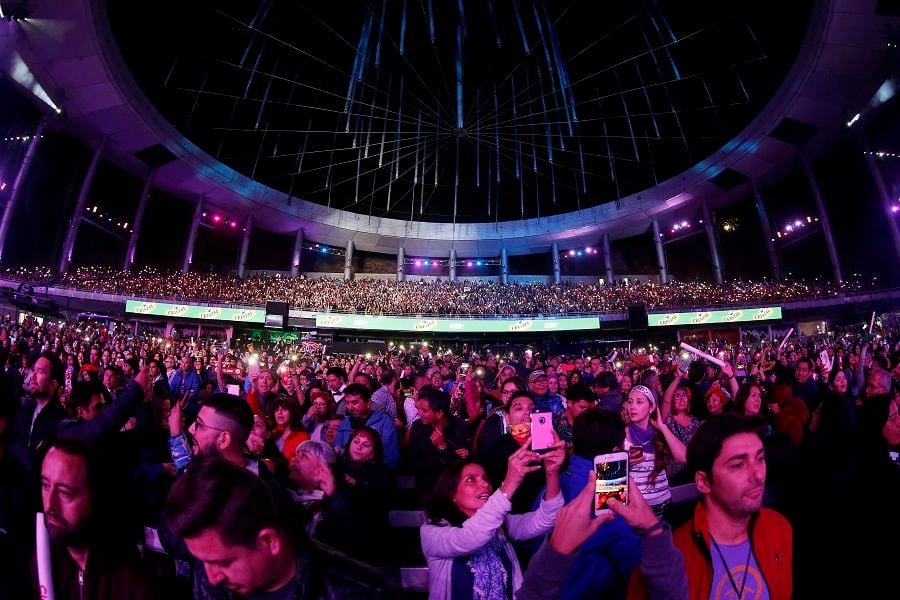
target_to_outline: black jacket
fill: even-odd
[[[23,400],[22,408],[17,413],[12,433],[12,437],[9,447],[9,454],[25,469],[29,495],[29,500],[36,511],[40,505],[40,474],[42,462],[50,446],[56,438],[59,423],[68,417],[58,398],[54,398],[38,413],[32,428],[32,419],[37,403],[30,397]]]
[[[294,543],[298,554],[294,580],[295,600],[384,600],[398,598],[397,594],[389,587],[380,573],[373,568],[350,558],[313,540],[301,538]],[[211,585],[207,578],[205,569],[198,565],[194,570],[193,588],[195,600],[230,600],[238,598],[224,588]]]
[[[434,430],[431,426],[426,425],[420,420],[415,420],[411,428],[408,450],[408,459],[416,479],[416,487],[420,494],[427,494],[431,492],[441,472],[446,466],[462,459],[454,450],[461,449],[471,450],[472,444],[471,433],[468,423],[452,415],[447,426],[443,431],[447,446],[443,451],[438,450],[431,441],[431,436]]]

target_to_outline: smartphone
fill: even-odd
[[[553,444],[553,435],[552,412],[533,412],[531,415],[531,450],[538,453],[547,452]]]
[[[594,468],[597,476],[595,488],[594,509],[594,514],[599,515],[611,512],[606,502],[612,497],[626,505],[628,504],[629,452],[617,452],[608,454],[599,455],[594,458]]]
[[[460,373],[461,375],[465,375],[468,371],[471,365],[467,362],[463,362],[460,367]]]
[[[240,386],[236,384],[227,384],[226,386],[227,392],[228,394],[236,396],[240,396]]]

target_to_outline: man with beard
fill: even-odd
[[[42,459],[56,436],[59,423],[68,416],[59,400],[59,394],[64,385],[64,368],[60,359],[50,352],[43,352],[35,363],[30,383],[30,398],[24,399],[16,417],[9,450],[12,457],[16,459],[26,471],[33,496],[34,507],[37,507],[37,481],[41,466]]]
[[[51,541],[50,548],[54,590],[58,598],[88,598],[100,600],[126,598],[142,600],[156,597],[133,542],[122,538],[119,533],[130,531],[116,514],[112,486],[92,449],[82,441],[70,438],[59,438],[51,446],[42,464],[41,482],[44,519]],[[35,576],[35,597],[39,597],[38,590],[39,583]]]
[[[255,458],[243,456],[243,447],[253,427],[253,414],[248,404],[236,396],[219,393],[210,396],[200,409],[196,419],[188,429],[189,436],[184,433],[184,420],[182,412],[186,403],[184,399],[172,408],[169,423],[171,436],[169,443],[174,463],[179,470],[184,470],[194,456],[215,454],[228,461],[258,473],[258,462]]]

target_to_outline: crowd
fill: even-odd
[[[164,338],[88,322],[0,321],[0,566],[0,597],[27,597],[51,581],[59,598],[157,598],[190,586],[195,598],[396,598],[381,571],[397,549],[388,516],[398,472],[413,475],[424,513],[420,539],[432,598],[784,598],[880,588],[892,580],[898,533],[896,509],[900,494],[900,326],[885,316],[876,335],[839,332],[783,344],[761,340],[747,347],[712,341],[700,348],[722,361],[723,367],[672,347],[645,353],[610,347],[589,355],[445,353],[395,348],[375,357],[312,355],[286,341],[227,349],[217,342]],[[628,502],[611,498],[596,518],[594,457],[617,451],[628,453]],[[179,576],[153,566],[136,550],[145,526],[152,526],[169,556],[178,560]],[[683,483],[695,483],[700,500],[689,514],[679,515],[670,490]],[[34,512],[42,512],[50,542],[35,544]],[[548,438],[537,444],[537,418],[551,421]],[[36,555],[49,556],[51,575],[38,576]]]
[[[179,301],[215,302],[245,305],[262,305],[268,300],[286,301],[291,307],[311,310],[376,314],[489,315],[604,313],[627,310],[632,304],[645,304],[648,309],[704,308],[718,306],[768,304],[809,299],[829,298],[871,290],[877,282],[856,280],[839,284],[822,281],[731,281],[721,284],[676,281],[665,285],[642,283],[608,285],[576,283],[514,283],[505,285],[482,281],[404,281],[359,278],[347,281],[325,277],[317,278],[270,276],[254,276],[242,279],[235,276],[210,273],[193,273],[187,278],[182,273],[145,268],[137,272],[123,272],[107,267],[81,267],[59,278],[46,268],[5,269],[4,278],[33,285],[49,285],[143,298]]]

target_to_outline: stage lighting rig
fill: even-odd
[[[36,7],[34,3],[30,2],[14,2],[8,1],[6,2],[0,2],[0,20],[13,21],[18,21],[28,19],[34,12]]]

